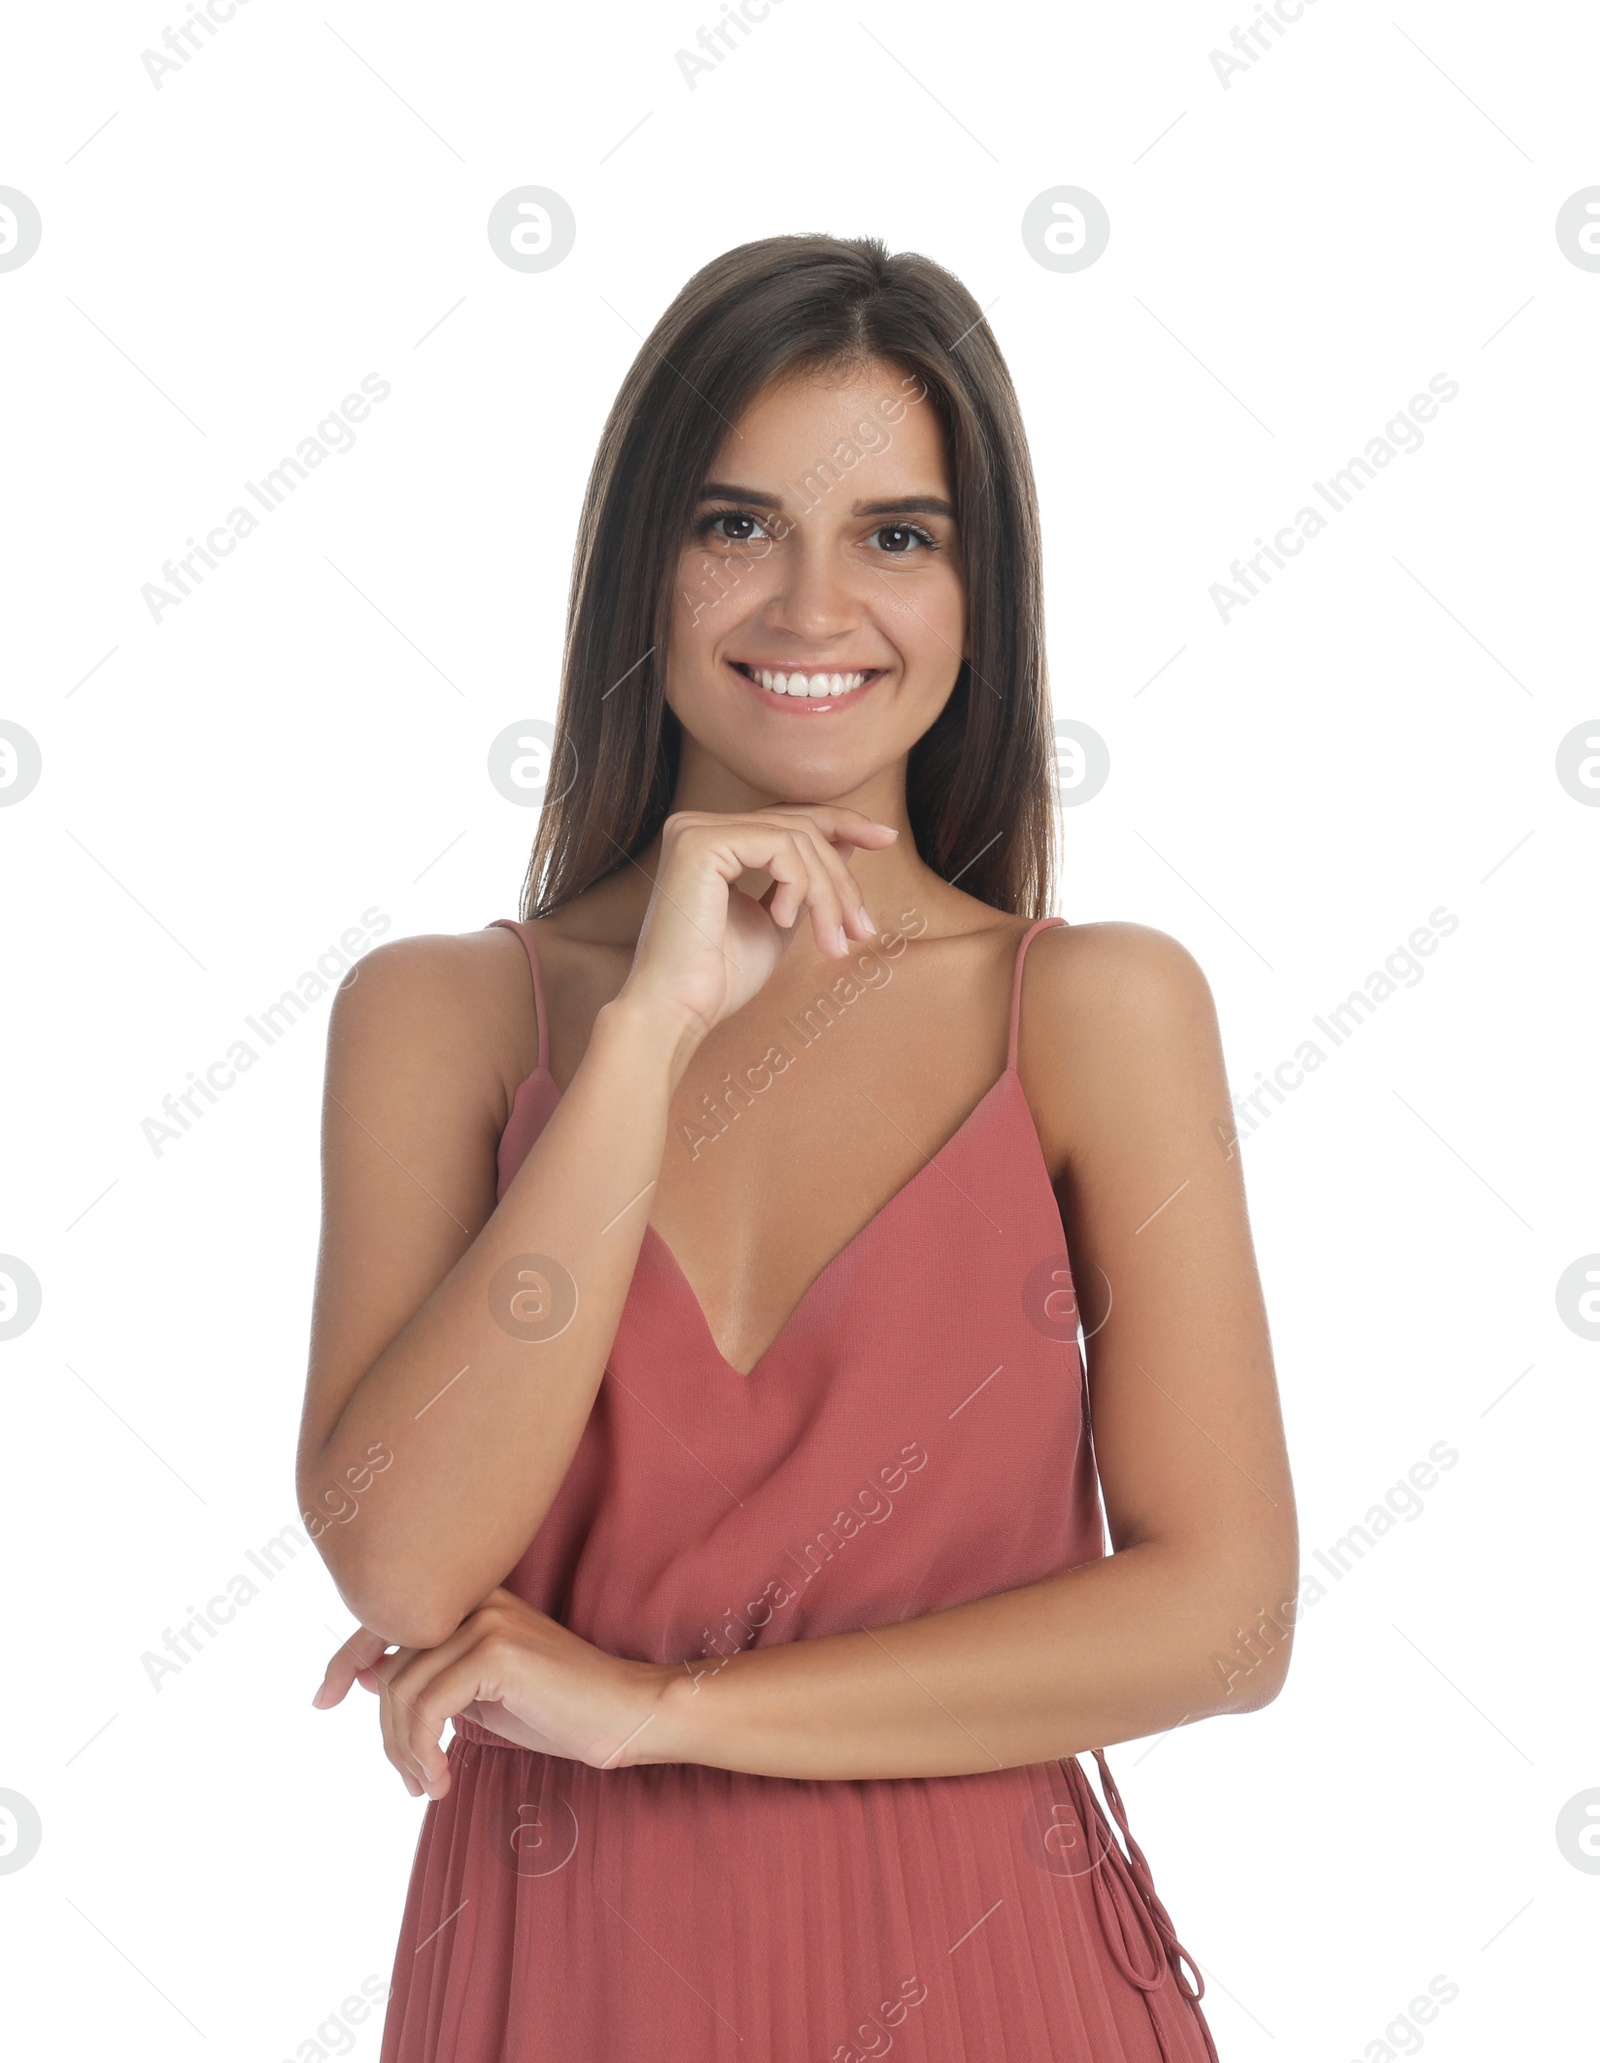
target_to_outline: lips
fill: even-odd
[[[836,703],[860,692],[881,675],[882,668],[859,669],[772,667],[736,661],[729,663],[763,694],[772,698],[817,703]]]

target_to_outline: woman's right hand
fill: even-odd
[[[853,848],[882,849],[899,833],[845,806],[780,805],[750,812],[678,812],[666,818],[652,896],[642,926],[632,969],[617,999],[666,1010],[697,1035],[708,1032],[751,1000],[773,973],[805,910],[820,951],[828,958],[846,958],[854,941],[878,936],[845,855]],[[736,888],[740,876],[751,871],[766,872],[773,883],[759,901]]]

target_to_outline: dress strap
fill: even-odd
[[[495,919],[491,925],[510,929],[521,939],[529,962],[537,1019],[538,1045],[537,1067],[545,1070],[548,1065],[548,1037],[547,1014],[538,953],[528,924],[517,920]],[[1015,1070],[1018,1051],[1022,981],[1027,947],[1040,930],[1064,925],[1066,920],[1057,916],[1047,916],[1031,924],[1019,940],[1015,958],[1008,1040],[1008,1070]]]
[[[512,930],[522,941],[528,960],[531,972],[537,1023],[538,1044],[537,1069],[548,1071],[548,1042],[547,1015],[538,955],[531,931],[527,924],[516,920],[495,919],[488,928],[499,926]]]
[[[1064,925],[1068,921],[1058,916],[1047,916],[1032,923],[1021,937],[1016,950],[1010,1017],[1007,1067],[1008,1071],[1015,1071],[1017,1061],[1022,980],[1026,950],[1034,936],[1044,928]]]

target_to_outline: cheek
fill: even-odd
[[[763,556],[752,552],[740,555],[693,549],[681,555],[675,578],[674,628],[688,637],[714,637],[724,634],[725,626],[745,614],[765,591],[767,571]]]
[[[685,552],[680,559],[675,577],[676,613],[680,619],[692,619],[709,603],[717,598],[720,586],[717,565],[707,553]]]
[[[915,583],[907,582],[904,593],[895,593],[883,621],[897,646],[919,668],[942,676],[958,663],[965,639],[965,593],[959,577],[941,572],[939,576]]]
[[[725,604],[728,583],[718,580],[716,564],[700,553],[686,553],[680,560],[674,579],[670,634],[672,649],[683,654],[704,646],[719,634],[719,627],[729,612]]]

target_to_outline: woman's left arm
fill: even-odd
[[[445,1718],[463,1709],[517,1741],[610,1768],[677,1761],[800,1780],[956,1775],[1046,1761],[1269,1702],[1285,1681],[1298,1583],[1298,1539],[1286,1447],[1213,999],[1197,962],[1174,938],[1139,925],[1095,924],[1042,932],[1030,948],[1019,1065],[1061,1206],[1086,1339],[1094,1443],[1112,1554],[1021,1587],[896,1624],[774,1644],[676,1666],[609,1657],[502,1591],[439,1649],[394,1655],[377,1667],[391,1758],[436,1796],[449,1782],[438,1743]]]
[[[1068,1572],[900,1624],[740,1651],[695,1680],[682,1668],[661,1686],[655,1717],[629,1748],[630,1760],[681,1760],[793,1778],[927,1777],[1044,1761],[1270,1702],[1286,1677],[1298,1580],[1298,1537],[1284,1433],[1214,1002],[1202,969],[1176,939],[1141,925],[1106,923],[1044,931],[1029,946],[1019,1065],[1060,1200],[1085,1336],[1094,1443],[1113,1553]]]

